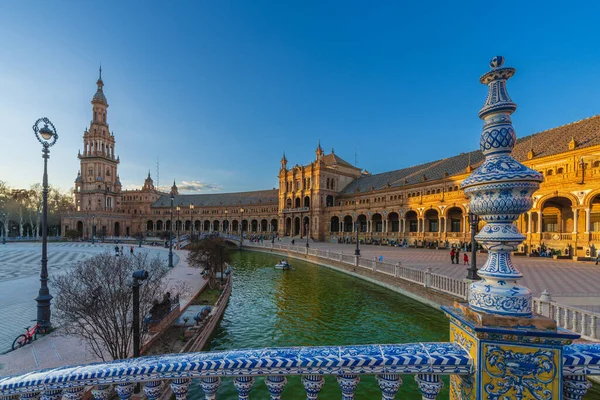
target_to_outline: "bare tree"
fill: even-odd
[[[208,236],[199,241],[193,243],[189,248],[190,252],[188,254],[187,259],[189,266],[204,268],[206,271],[208,279],[208,284],[210,289],[216,289],[219,285],[216,279],[216,272],[222,269],[224,264],[230,261],[230,254],[226,244],[222,238],[214,236],[215,237]]]
[[[133,312],[131,278],[134,271],[144,269],[149,272],[149,278],[142,282],[140,289],[140,309],[141,319],[148,314],[154,299],[162,299],[167,289],[166,277],[168,270],[158,258],[150,259],[146,252],[131,256],[116,257],[107,252],[80,262],[74,269],[54,278],[52,282],[57,294],[54,300],[54,304],[57,316],[64,326],[64,332],[81,338],[90,346],[95,354],[103,360],[109,355],[114,359],[128,358],[133,352],[133,337],[132,320]]]

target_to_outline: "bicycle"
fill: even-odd
[[[15,349],[20,348],[34,340],[37,340],[38,333],[42,334],[41,333],[41,326],[37,323],[32,327],[25,327],[25,333],[18,336],[13,342],[12,346],[12,350],[17,350]],[[36,319],[31,321],[37,321]]]

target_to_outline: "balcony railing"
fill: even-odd
[[[233,377],[233,383],[241,399],[247,399],[257,377],[263,377],[272,399],[279,399],[289,377],[300,375],[308,399],[316,399],[324,383],[324,375],[331,375],[336,377],[344,399],[352,399],[362,375],[375,375],[384,399],[393,399],[402,384],[401,374],[415,374],[415,380],[425,399],[435,399],[442,387],[441,375],[468,375],[473,373],[473,363],[467,351],[456,343],[414,343],[406,344],[312,347],[268,348],[214,352],[187,353],[147,357],[81,366],[63,367],[0,379],[0,397],[7,398],[17,395],[22,399],[34,399],[41,395],[41,399],[60,399],[64,394],[67,399],[82,399],[87,387],[91,387],[95,399],[109,399],[113,386],[120,399],[130,399],[136,383],[144,383],[144,392],[149,400],[158,399],[169,382],[177,400],[185,400],[192,379],[198,378],[207,399],[215,399],[222,377]]]
[[[296,213],[307,212],[309,211],[309,207],[301,207],[297,208],[286,208],[281,211],[284,213]]]

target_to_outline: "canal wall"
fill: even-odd
[[[455,301],[465,301],[465,299],[448,293],[440,292],[432,288],[426,287],[420,284],[407,281],[403,279],[394,277],[387,274],[360,267],[348,265],[347,263],[329,259],[323,259],[322,257],[309,254],[301,254],[283,249],[253,246],[244,244],[242,250],[256,251],[306,261],[347,274],[356,278],[370,282],[406,296],[436,309],[443,305],[448,306],[452,306]]]

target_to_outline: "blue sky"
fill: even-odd
[[[597,49],[600,28],[596,21],[600,6],[595,2],[527,2],[523,4],[467,2],[237,1],[68,1],[4,1],[0,3],[0,132],[0,179],[17,188],[41,181],[42,167],[41,148],[31,131],[33,121],[47,115],[59,130],[59,142],[51,149],[50,182],[64,190],[71,188],[79,167],[77,152],[82,146],[82,135],[91,118],[91,103],[100,61],[109,105],[108,120],[117,140],[116,152],[122,158],[119,170],[124,187],[141,186],[149,168],[154,178],[159,157],[161,186],[176,180],[197,183],[190,186],[217,185],[220,192],[275,188],[281,155],[284,150],[291,165],[312,162],[317,142],[353,164],[357,152],[358,166],[376,174],[477,149],[482,122],[476,116],[488,93],[477,79],[489,69],[488,62],[494,55],[503,55],[518,72],[509,83],[509,93],[519,107],[513,118],[518,137],[600,114],[600,53]]]

